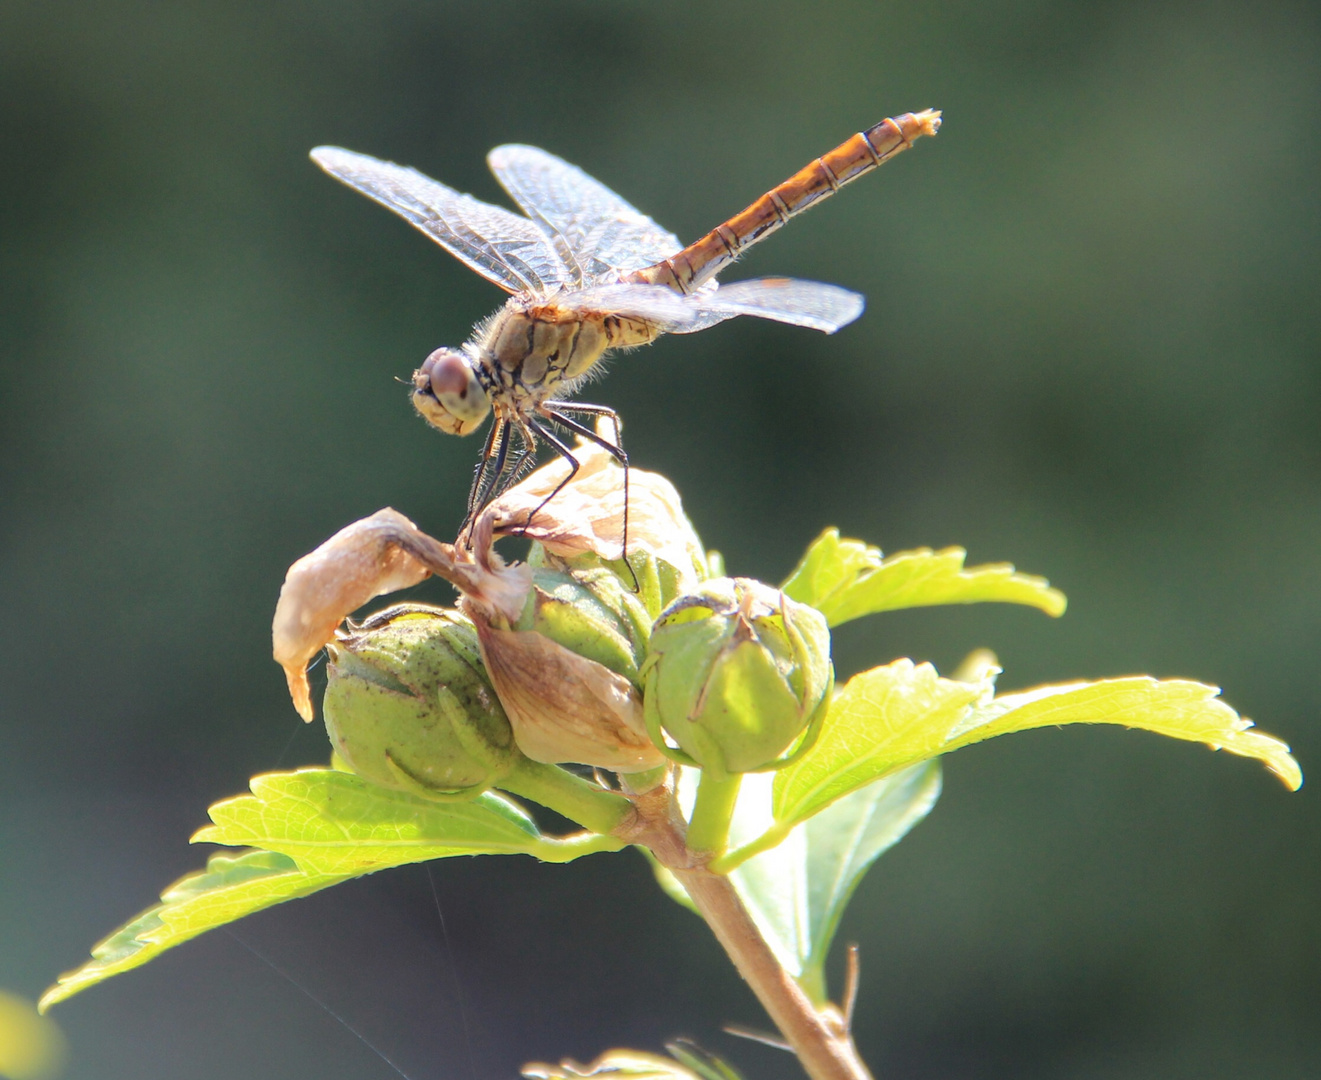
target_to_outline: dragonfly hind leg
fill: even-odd
[[[605,406],[557,401],[540,405],[537,411],[544,417],[602,448],[619,462],[623,469],[623,508],[621,557],[633,580],[635,592],[641,590],[636,574],[627,558],[629,510],[629,459],[622,447],[622,422],[617,412]],[[529,517],[529,521],[572,480],[580,468],[580,464],[567,447],[542,425],[534,425],[535,429],[563,457],[570,463],[570,473],[541,503]],[[571,418],[569,413],[608,418],[613,426],[615,438],[612,442],[591,428]]]

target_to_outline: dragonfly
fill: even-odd
[[[601,446],[624,470],[624,534],[627,538],[628,459],[621,445],[621,418],[607,406],[568,400],[610,352],[649,344],[664,333],[692,333],[743,314],[833,333],[862,314],[864,297],[837,285],[772,276],[721,285],[715,277],[751,247],[799,214],[940,128],[939,110],[893,116],[849,138],[686,247],[673,235],[587,173],[543,149],[515,144],[499,146],[488,154],[488,166],[523,215],[463,194],[412,169],[342,148],[322,145],[311,152],[312,160],[333,177],[400,215],[477,273],[511,294],[501,309],[475,326],[465,345],[435,349],[412,375],[411,403],[429,424],[449,434],[470,435],[495,414],[473,477],[460,536],[486,507],[519,479],[543,442],[568,463],[568,474],[541,504],[543,508],[576,474],[581,465],[557,428]],[[614,438],[601,433],[609,423]]]

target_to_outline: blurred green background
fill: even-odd
[[[482,157],[497,142],[532,141],[581,165],[690,240],[825,149],[890,113],[940,106],[945,130],[757,248],[731,278],[775,272],[834,281],[867,294],[869,311],[836,337],[743,319],[620,358],[589,398],[621,409],[634,462],[674,478],[700,531],[736,572],[778,581],[825,524],[892,549],[953,544],[1052,578],[1072,599],[1063,621],[1000,606],[873,617],[837,635],[840,674],[906,654],[950,668],[978,644],[1000,652],[1004,687],[1142,671],[1223,684],[1228,701],[1321,768],[1316,674],[1321,637],[1321,199],[1321,13],[1307,2],[640,3],[633,0],[147,3],[7,0],[0,6],[0,901],[0,987],[32,997],[205,854],[184,843],[210,801],[241,790],[250,773],[325,759],[324,733],[299,724],[269,653],[269,617],[287,564],[348,522],[390,504],[439,537],[453,535],[477,446],[426,429],[397,383],[437,344],[457,344],[503,297],[400,221],[317,172],[306,151],[327,141],[409,164],[483,198],[500,198]],[[1321,811],[1314,786],[1290,797],[1258,764],[1122,730],[1069,730],[1006,738],[953,756],[936,812],[865,881],[840,936],[864,948],[858,1043],[879,1076],[897,1078],[1315,1077],[1321,1070]],[[215,933],[55,1010],[73,1045],[69,1078],[391,1077],[389,1059],[412,1079],[513,1077],[520,1063],[691,1034],[771,1080],[798,1075],[789,1057],[718,1034],[722,1021],[764,1022],[703,927],[653,888],[643,861],[629,854],[546,868],[520,859],[458,860],[362,880]]]

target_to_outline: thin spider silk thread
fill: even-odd
[[[360,1041],[405,1080],[414,1079],[351,1023],[316,994],[267,956],[226,927],[225,932],[235,941],[252,955],[285,979]]]

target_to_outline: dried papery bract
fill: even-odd
[[[334,636],[336,627],[351,613],[375,597],[416,584],[434,573],[447,579],[486,610],[516,615],[522,607],[531,576],[525,567],[506,567],[493,552],[481,561],[422,532],[411,521],[388,507],[343,529],[289,567],[272,624],[274,658],[284,668],[295,707],[305,721],[314,718],[305,666]]]
[[[541,543],[552,554],[565,559],[591,553],[605,560],[618,560],[624,550],[624,471],[610,454],[594,444],[580,444],[573,449],[581,467],[570,483],[564,485],[570,467],[559,459],[539,469],[488,507],[475,523],[473,537],[475,551],[488,550],[496,537],[512,534],[524,535]],[[628,476],[628,555],[643,551],[698,581],[707,576],[705,552],[697,535],[683,511],[680,496],[669,480],[657,473],[631,467]]]
[[[642,772],[663,764],[667,760],[647,735],[640,692],[628,679],[534,631],[517,631],[494,628],[480,619],[475,621],[487,672],[509,718],[519,749],[531,759],[545,763],[580,763],[624,773]]]
[[[646,771],[665,761],[646,733],[636,669],[650,631],[650,615],[604,564],[620,556],[624,537],[623,470],[599,447],[579,446],[581,469],[566,485],[567,467],[558,461],[540,469],[483,512],[474,524],[470,547],[439,543],[394,510],[384,510],[341,531],[291,568],[277,608],[274,631],[276,658],[285,668],[296,707],[306,720],[313,714],[305,671],[307,661],[331,640],[343,619],[371,598],[417,583],[433,572],[461,590],[461,606],[478,628],[484,662],[524,755],[545,763],[579,763],[625,772]],[[629,553],[665,565],[671,589],[695,586],[705,574],[704,551],[670,482],[656,474],[634,469],[629,481]],[[493,547],[497,537],[524,533],[542,545],[544,560],[538,580],[531,566],[507,566]],[[601,612],[607,612],[621,642],[623,663],[601,663]]]

